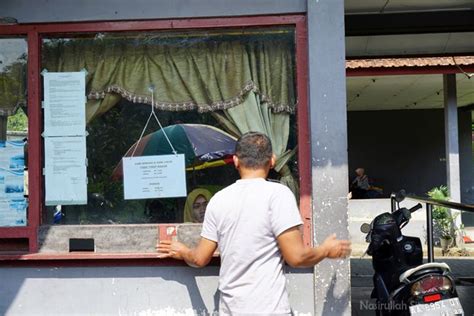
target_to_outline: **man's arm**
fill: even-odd
[[[311,267],[326,258],[343,258],[348,256],[351,251],[351,245],[350,241],[344,240],[338,240],[334,234],[329,237],[318,247],[314,248],[305,246],[299,228],[296,226],[285,231],[278,236],[277,239],[279,247],[284,259],[290,266],[299,268],[306,267]]]
[[[207,265],[210,261],[214,253],[217,248],[217,243],[205,238],[201,238],[199,243],[196,248],[189,249],[186,245],[179,242],[175,241],[164,240],[159,242],[156,248],[159,254],[159,258],[172,258],[180,260],[184,260],[187,264],[193,267],[203,267]]]

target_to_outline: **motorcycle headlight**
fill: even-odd
[[[443,291],[447,291],[452,289],[452,283],[450,279],[446,276],[434,275],[431,275],[424,277],[413,284],[411,288],[411,294],[416,296],[421,295],[429,294],[431,293]]]

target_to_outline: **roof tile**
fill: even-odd
[[[474,56],[453,56],[449,57],[434,57],[400,58],[365,59],[355,59],[346,61],[346,69],[369,68],[379,68],[402,67],[415,67],[438,66],[459,66],[474,65]]]

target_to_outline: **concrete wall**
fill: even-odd
[[[67,253],[75,250],[70,248],[70,239],[93,239],[93,249],[89,250],[98,253],[156,253],[155,247],[160,236],[159,229],[163,229],[167,232],[163,235],[172,235],[176,232],[176,237],[178,241],[183,243],[189,247],[196,247],[199,241],[202,228],[202,224],[187,224],[177,225],[175,231],[173,227],[161,228],[155,224],[119,225],[42,225],[38,231],[39,253]],[[82,249],[76,251],[86,251]]]
[[[472,149],[473,142],[471,124],[472,124],[471,111],[459,110],[459,126],[460,166],[461,188],[461,198],[465,203],[474,204],[474,167],[473,147]]]
[[[465,203],[470,204],[474,204],[474,168],[473,143],[471,124],[472,124],[471,111],[466,111],[461,109],[459,112],[459,127],[460,165],[461,196],[461,200]],[[467,226],[474,227],[474,214],[463,212],[462,215],[462,222]]]
[[[0,315],[179,315],[208,315],[217,309],[218,266],[198,270],[187,267],[132,267],[48,268],[36,268],[0,267]],[[20,23],[31,23],[76,21],[163,19],[170,18],[258,15],[302,13],[306,12],[306,0],[173,0],[138,0],[134,1],[112,0],[97,1],[93,0],[76,1],[72,0],[1,0],[0,17],[14,17]],[[296,315],[314,315],[313,270],[291,270],[287,272],[290,301]]]
[[[19,23],[28,23],[74,21],[123,20],[156,19],[172,18],[226,16],[276,14],[297,13],[306,12],[306,0],[240,0],[236,1],[230,0],[138,0],[131,1],[113,0],[83,0],[79,1],[73,0],[1,0],[1,6],[0,17],[15,17]]]
[[[0,268],[0,315],[49,315],[199,315],[208,315],[215,311],[218,303],[217,289],[218,281],[218,267],[211,267],[199,270],[186,267],[97,267],[93,268]],[[287,272],[291,303],[296,315],[311,315],[313,311],[313,299],[312,270],[292,270]]]
[[[446,184],[444,125],[443,110],[398,110],[396,111],[370,111],[348,112],[349,166],[351,179],[355,176],[354,171],[357,167],[364,167],[370,178],[374,179],[375,185],[383,187],[386,194],[405,188],[408,192],[423,195],[432,187]],[[473,194],[472,187],[474,183],[473,168],[470,138],[470,113],[460,110],[459,115],[460,146],[461,160],[461,185],[462,197],[464,201],[472,200]]]

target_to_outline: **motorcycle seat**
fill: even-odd
[[[410,282],[409,277],[420,271],[425,270],[435,270],[448,271],[449,273],[450,269],[449,266],[445,263],[426,263],[410,269],[402,273],[399,278],[400,283],[408,283]]]

